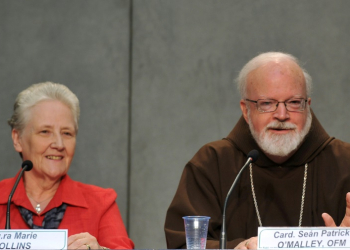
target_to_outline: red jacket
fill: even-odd
[[[22,177],[13,196],[10,210],[11,220],[11,229],[30,229],[22,217],[17,206],[21,206],[33,212],[33,223],[41,226],[46,212],[66,202],[67,208],[58,229],[68,229],[68,236],[84,232],[88,232],[95,237],[100,245],[112,249],[133,249],[134,243],[129,239],[125,228],[116,202],[117,195],[113,189],[107,189],[74,181],[67,175],[62,178],[60,185],[51,201],[42,213],[38,215],[27,197]],[[8,197],[17,177],[6,179],[0,182],[0,229],[4,229],[6,221],[6,213]]]

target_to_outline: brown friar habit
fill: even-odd
[[[246,161],[248,153],[254,149],[258,149],[260,153],[259,158],[253,165],[253,179],[258,207],[261,216],[262,226],[298,226],[300,213],[305,164],[308,164],[307,178],[304,209],[302,220],[302,226],[325,226],[321,214],[325,212],[329,213],[339,226],[345,214],[346,202],[346,193],[350,191],[350,144],[343,142],[328,135],[313,113],[311,129],[298,151],[283,164],[277,164],[271,161],[259,148],[251,134],[248,125],[242,117],[228,136],[222,140],[209,143],[201,148],[185,167],[176,193],[166,215],[165,230],[167,245],[168,249],[186,248],[184,225],[182,217],[192,215],[211,216],[208,232],[207,248],[219,249],[219,235],[221,230],[223,205],[227,194],[237,174]],[[247,167],[243,172],[239,181],[230,198],[226,212],[227,248],[231,249],[244,240],[257,235],[259,225],[252,195],[249,171]]]

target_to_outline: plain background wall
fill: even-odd
[[[82,111],[76,153],[69,173],[73,179],[101,186],[114,188],[118,194],[117,201],[130,236],[134,240],[136,248],[166,248],[163,228],[166,211],[174,195],[184,165],[204,143],[226,137],[240,116],[239,95],[233,80],[242,66],[258,53],[272,50],[288,52],[298,57],[313,78],[312,108],[329,134],[350,143],[348,124],[350,117],[349,107],[350,19],[348,13],[350,2],[346,0],[294,0],[246,1],[226,0],[110,0],[12,1],[0,1],[0,155],[3,165],[0,169],[0,179],[14,176],[20,167],[20,158],[13,148],[7,119],[11,116],[14,100],[19,92],[33,83],[48,81],[60,82],[68,86],[80,99]]]

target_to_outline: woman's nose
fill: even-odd
[[[53,138],[52,147],[57,148],[59,150],[63,149],[64,148],[64,144],[62,136],[60,134],[58,135],[54,135]]]

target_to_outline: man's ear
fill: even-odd
[[[310,96],[307,100],[309,107],[311,104],[311,99]]]
[[[22,151],[22,147],[20,137],[20,132],[15,129],[12,129],[12,134],[11,132],[14,147],[16,151],[21,153]]]
[[[240,102],[240,107],[242,111],[243,116],[247,123],[248,123],[248,110],[247,103],[242,99]]]

